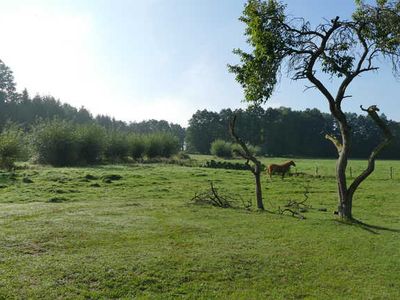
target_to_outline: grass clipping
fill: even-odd
[[[220,189],[217,189],[214,185],[211,181],[209,189],[199,193],[195,193],[194,197],[189,202],[196,205],[210,205],[215,207],[226,208],[236,208],[234,209],[243,208],[249,210],[252,205],[251,201],[246,201],[239,196],[235,197],[229,193]]]

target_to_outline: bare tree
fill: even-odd
[[[250,54],[238,49],[233,51],[241,57],[241,64],[229,66],[230,71],[236,74],[236,79],[244,88],[246,100],[254,104],[261,104],[268,100],[273,92],[280,71],[284,65],[293,80],[308,80],[312,85],[308,87],[318,89],[326,99],[331,113],[337,122],[340,132],[340,137],[325,135],[336,147],[338,155],[336,171],[339,201],[338,212],[342,218],[352,219],[352,203],[354,194],[360,184],[372,173],[377,155],[392,139],[391,133],[377,113],[378,109],[375,105],[365,110],[383,131],[385,138],[371,153],[367,168],[349,186],[346,180],[346,171],[351,143],[351,127],[342,108],[343,100],[352,96],[347,94],[347,89],[356,77],[364,73],[379,70],[376,64],[377,58],[384,58],[392,63],[393,71],[398,74],[400,63],[400,1],[377,0],[376,5],[368,5],[361,1],[357,1],[357,7],[351,20],[342,20],[338,17],[312,28],[310,23],[301,18],[288,18],[285,14],[285,5],[276,0],[248,0],[240,20],[247,25],[245,33],[248,42],[253,50]],[[324,72],[340,82],[337,91],[331,91],[323,81]]]
[[[262,164],[248,148],[245,142],[239,137],[235,131],[236,119],[236,114],[231,120],[229,126],[231,136],[233,137],[237,144],[241,147],[243,151],[236,152],[245,159],[246,159],[246,163],[251,171],[255,177],[255,185],[256,189],[255,190],[256,194],[257,208],[261,210],[264,210],[263,200],[262,197],[261,180]],[[250,160],[254,164],[250,166]]]

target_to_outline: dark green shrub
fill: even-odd
[[[81,125],[77,127],[77,133],[79,145],[79,156],[81,160],[87,163],[91,164],[100,161],[106,146],[106,134],[104,128],[94,124],[89,125]]]
[[[148,158],[162,157],[166,157],[166,158],[170,157],[175,154],[179,152],[179,140],[175,136],[165,133],[157,133],[149,135],[145,138],[146,149],[145,153]]]
[[[116,131],[110,131],[107,135],[107,144],[105,152],[105,155],[107,159],[115,161],[116,160],[124,160],[128,157],[129,151],[129,144],[127,136],[127,134],[125,133],[120,132]]]
[[[36,125],[33,129],[31,136],[31,142],[33,150],[39,163],[50,164],[54,166],[65,166],[78,164],[79,158],[79,141],[75,129],[75,127],[72,123],[55,119],[55,120],[43,122]]]
[[[211,161],[206,161],[206,163],[202,166],[208,168],[223,169],[242,170],[249,170],[250,168],[249,166],[243,163],[233,163],[225,161],[221,161],[209,160]],[[266,168],[264,167],[266,166],[262,165],[263,168]]]
[[[261,155],[261,148],[258,146],[254,146],[250,144],[246,144],[247,147],[252,154],[256,156]],[[240,153],[244,153],[244,152],[241,146],[237,144],[233,144],[232,147],[232,151],[233,155],[240,157],[241,157]]]
[[[0,134],[0,168],[10,170],[15,167],[15,163],[18,158],[21,154],[23,146],[23,136],[21,130],[14,126],[10,126],[5,128]]]
[[[128,137],[129,151],[130,156],[134,159],[136,160],[140,159],[144,156],[146,148],[145,140],[143,136],[141,135],[134,134],[130,134]]]
[[[213,142],[212,142],[210,150],[211,154],[218,157],[225,158],[231,158],[232,156],[232,144],[223,140],[218,139]]]
[[[182,160],[187,160],[191,159],[190,155],[182,151],[180,151],[177,155],[177,159]]]
[[[180,145],[179,140],[176,136],[169,134],[161,134],[160,133],[163,144],[162,153],[162,157],[164,157],[168,158],[178,153],[180,148]]]

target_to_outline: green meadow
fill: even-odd
[[[297,167],[291,171],[298,176],[263,178],[264,203],[268,212],[260,212],[255,209],[226,209],[203,205],[194,205],[190,201],[195,194],[208,189],[211,180],[218,189],[246,200],[254,198],[254,179],[249,171],[203,168],[201,164],[212,157],[192,156],[195,160],[190,167],[173,164],[135,164],[72,168],[59,168],[22,164],[15,173],[0,173],[0,299],[27,299],[32,298],[55,299],[175,299],[400,299],[400,161],[378,161],[375,173],[361,186],[354,199],[353,216],[363,223],[349,224],[341,222],[334,214],[337,202],[334,160],[295,159]],[[310,208],[304,213],[305,219],[273,213],[291,201],[303,201],[306,189]],[[365,167],[366,161],[350,161],[353,177]],[[284,160],[265,158],[265,164]]]

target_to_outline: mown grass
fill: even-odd
[[[210,179],[218,187],[245,199],[254,198],[253,178],[249,172],[158,164],[118,166],[100,166],[92,168],[53,168],[28,165],[12,176],[8,173],[0,173],[0,298],[90,299],[119,298],[169,299],[178,297],[197,299],[297,299],[301,298],[338,299],[398,299],[400,295],[400,173],[400,162],[378,161],[376,173],[362,185],[354,201],[354,216],[365,224],[351,225],[342,223],[333,216],[337,200],[333,160],[304,160],[297,159],[297,171],[307,175],[289,177],[282,181],[279,177],[263,178],[263,189],[266,207],[271,211],[286,204],[288,200],[303,200],[305,187],[309,190],[308,203],[314,208],[305,214],[305,220],[253,210],[229,209],[190,205],[189,201],[195,193],[208,188]],[[366,162],[355,161],[351,163],[354,175]],[[394,180],[389,179],[389,166],[395,169]],[[202,162],[211,157],[194,157]],[[320,212],[317,208],[326,208],[328,212]],[[281,159],[267,159],[265,163]],[[319,175],[315,176],[316,164]],[[111,175],[122,176],[119,180]]]

